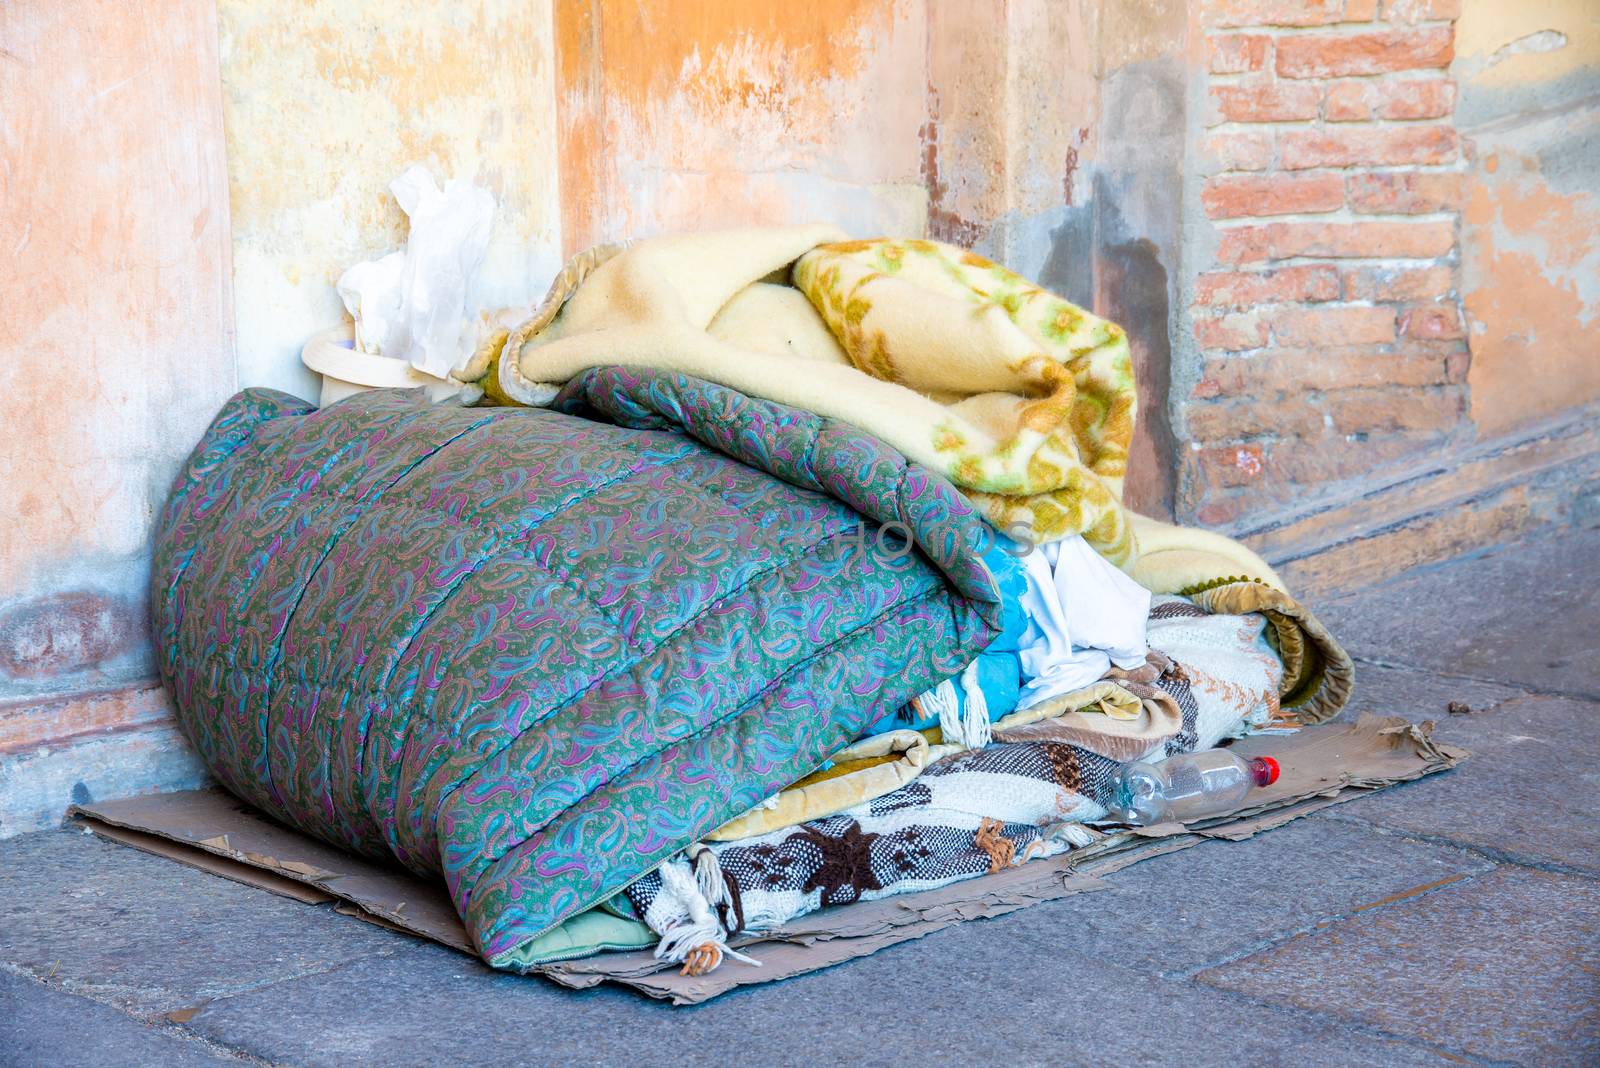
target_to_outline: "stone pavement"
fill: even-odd
[[[464,956],[68,830],[0,841],[0,1065],[291,1064],[833,1064],[1278,1064],[1600,1063],[1600,599],[1593,596],[1600,532],[1568,532],[1561,537],[1433,567],[1399,582],[1317,607],[1361,663],[1352,714],[1365,710],[1437,720],[1440,735],[1477,753],[1456,771],[1346,804],[1241,843],[1216,842],[1141,863],[1114,876],[1112,888],[961,926],[816,974],[680,1010],[620,990],[566,991],[540,981],[495,974]]]

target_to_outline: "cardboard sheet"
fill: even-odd
[[[466,953],[475,952],[441,880],[424,879],[401,868],[347,853],[273,821],[219,788],[148,796],[74,806],[68,814],[101,836],[247,884],[312,903],[342,900],[358,918],[433,940]]]
[[[1276,784],[1254,792],[1248,809],[1188,826],[1176,824],[1114,832],[1066,854],[926,892],[820,910],[776,930],[734,943],[763,964],[759,969],[730,960],[708,975],[688,978],[644,951],[603,954],[541,966],[536,972],[568,987],[587,988],[609,980],[679,1005],[702,1002],[738,986],[765,983],[823,968],[969,920],[1001,915],[1035,903],[1098,889],[1120,868],[1211,839],[1241,840],[1319,809],[1452,767],[1470,754],[1432,739],[1431,724],[1414,725],[1400,719],[1365,716],[1353,724],[1332,723],[1285,736],[1258,736],[1234,745],[1242,755],[1273,755],[1282,767]],[[347,854],[274,822],[218,789],[74,806],[72,816],[102,836],[310,904],[339,899],[341,912],[471,953],[470,942],[441,884],[381,863]]]

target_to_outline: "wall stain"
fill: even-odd
[[[92,592],[74,591],[45,596],[13,605],[0,612],[0,673],[14,680],[48,680],[93,669],[140,648],[148,638],[143,612],[134,604]]]
[[[918,131],[921,151],[921,177],[928,194],[928,236],[936,240],[967,247],[976,247],[984,237],[985,228],[974,222],[965,219],[947,206],[950,189],[940,172],[940,129],[939,122],[940,98],[937,90],[930,84],[927,91],[928,119]]]
[[[1130,507],[1143,513],[1170,517],[1174,512],[1174,464],[1179,447],[1171,424],[1168,401],[1171,390],[1170,294],[1168,269],[1161,263],[1159,246],[1146,237],[1108,244],[1099,254],[1097,290],[1115,294],[1114,307],[1106,309],[1117,321],[1141,324],[1141,329],[1129,331],[1139,399],[1138,419],[1129,458],[1125,497]]]
[[[1074,178],[1080,163],[1080,149],[1087,141],[1090,129],[1085,126],[1078,129],[1073,141],[1066,150],[1062,181],[1063,195],[1063,204],[1068,207],[1074,206]]]

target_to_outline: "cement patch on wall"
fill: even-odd
[[[1460,97],[1456,109],[1457,123],[1468,128],[1568,104],[1600,92],[1595,69],[1600,66],[1600,14],[1592,0],[1529,0],[1510,2],[1466,2],[1456,26],[1456,57],[1451,70],[1460,83]]]
[[[339,323],[344,314],[333,284],[346,267],[404,245],[405,221],[387,186],[410,163],[426,164],[441,182],[450,176],[471,179],[495,192],[499,207],[485,271],[494,304],[513,306],[536,300],[559,266],[558,205],[550,0],[491,0],[467,5],[441,0],[395,5],[376,0],[317,0],[297,6],[293,16],[246,0],[219,1],[241,385],[269,385],[314,399],[317,379],[299,364],[299,350],[311,333]]]

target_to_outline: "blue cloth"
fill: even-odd
[[[1023,594],[1026,588],[1026,576],[1022,553],[1015,543],[997,533],[995,543],[979,557],[989,569],[1002,598],[1001,634],[976,658],[978,688],[983,694],[991,722],[1001,719],[1017,708],[1022,685],[1022,673],[1019,651],[1028,620],[1023,607]],[[906,705],[894,726],[921,730],[939,725],[937,714],[920,715],[916,705]],[[964,714],[968,699],[959,674],[952,679],[957,700]],[[889,728],[891,724],[883,723],[873,727],[872,734]]]

